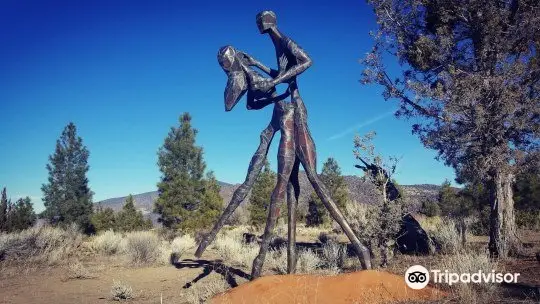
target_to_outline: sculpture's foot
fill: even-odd
[[[260,260],[258,256],[257,258],[254,259],[252,269],[251,275],[251,279],[249,280],[254,280],[260,277],[261,273],[262,266],[261,259]]]

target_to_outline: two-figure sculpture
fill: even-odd
[[[260,33],[269,35],[274,45],[278,64],[278,70],[270,69],[252,57],[229,46],[222,47],[218,53],[218,61],[228,77],[225,93],[225,110],[230,111],[247,91],[247,108],[257,110],[274,103],[274,108],[272,118],[268,126],[261,133],[259,146],[251,160],[245,181],[234,192],[230,202],[213,228],[201,241],[195,255],[199,258],[229,217],[245,198],[262,169],[271,142],[276,132],[281,131],[281,137],[278,150],[278,166],[277,183],[272,193],[268,211],[268,216],[258,255],[253,262],[251,277],[254,279],[260,276],[263,263],[273,235],[273,231],[280,211],[279,207],[287,196],[288,221],[287,268],[289,273],[294,273],[296,266],[296,212],[300,189],[298,176],[301,163],[312,186],[332,217],[340,226],[349,239],[364,269],[371,268],[368,248],[362,245],[316,173],[316,148],[307,125],[307,112],[298,88],[296,77],[310,67],[312,62],[304,50],[277,28],[275,12],[263,11],[257,15],[256,22]],[[283,83],[289,85],[285,93],[278,95],[276,86]],[[265,77],[251,67],[257,67],[270,77]]]

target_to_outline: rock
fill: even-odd
[[[428,254],[431,252],[430,248],[430,244],[431,240],[426,232],[421,226],[419,222],[410,214],[408,214],[403,217],[401,228],[398,234],[397,241],[397,247],[400,252],[406,254]]]

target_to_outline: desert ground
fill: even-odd
[[[21,303],[112,303],[116,301],[135,303],[201,303],[210,301],[216,294],[215,303],[238,303],[238,296],[227,298],[223,295],[246,289],[244,296],[245,303],[274,303],[269,298],[250,300],[262,291],[255,292],[248,286],[251,261],[258,251],[257,244],[241,244],[241,234],[253,228],[245,227],[227,227],[199,260],[194,257],[196,243],[193,237],[164,235],[155,231],[137,232],[125,235],[109,232],[96,236],[83,236],[74,232],[60,232],[58,228],[43,227],[10,239],[3,234],[3,247],[0,277],[0,299],[2,303],[16,304]],[[359,270],[359,263],[354,257],[345,257],[341,263],[332,260],[334,256],[326,250],[322,254],[302,250],[298,262],[298,273],[316,276],[321,284],[310,287],[304,298],[297,296],[295,303],[392,303],[414,303],[423,301],[445,303],[540,303],[540,264],[534,255],[540,248],[540,233],[533,231],[520,231],[525,247],[524,254],[519,257],[497,262],[490,261],[482,254],[487,242],[487,237],[471,236],[466,246],[453,254],[439,254],[423,256],[396,254],[385,269],[375,269],[373,278],[366,274],[354,282],[370,282],[374,284],[360,283],[354,288],[358,297],[345,299],[343,294],[352,290],[349,285],[339,283],[335,286],[349,286],[347,290],[337,288],[327,288],[335,275],[347,276]],[[490,286],[453,286],[429,284],[437,294],[434,298],[424,297],[417,293],[399,294],[382,286],[393,280],[403,285],[399,279],[408,267],[416,264],[432,267],[461,267],[465,264],[471,264],[470,269],[495,267],[500,270],[522,273],[517,284]],[[267,255],[263,279],[257,280],[274,294],[291,284],[286,277],[268,277],[274,275],[282,275],[286,270],[286,258],[283,251],[276,250]],[[306,228],[301,225],[298,230],[298,242],[317,245],[321,232],[333,233],[320,228]],[[334,233],[336,243],[346,242],[344,235]],[[284,236],[286,231],[285,225],[277,228],[278,235]],[[292,281],[310,280],[305,276],[296,275]],[[303,293],[297,289],[295,293]],[[318,291],[324,292],[317,296]]]

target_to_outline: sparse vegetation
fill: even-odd
[[[49,265],[53,265],[59,263],[67,257],[75,253],[82,243],[82,236],[76,225],[72,225],[64,229],[53,227],[36,227],[8,234],[0,234],[0,261],[31,263]]]
[[[164,256],[164,250],[162,247],[162,242],[154,232],[148,231],[140,231],[127,234],[126,239],[126,247],[125,252],[131,263],[135,265],[142,265],[163,264],[168,262],[168,258]]]
[[[111,295],[112,299],[116,301],[129,300],[134,298],[134,293],[132,287],[129,285],[120,281],[114,281],[111,290]]]
[[[106,230],[108,231],[103,232],[98,235],[93,237],[91,244],[92,248],[101,253],[108,255],[112,255],[120,252],[124,252],[126,250],[122,235],[111,230]]]
[[[68,266],[68,273],[67,278],[70,279],[90,279],[95,278],[95,274],[94,276],[80,261],[73,261],[75,262],[71,262]]]

